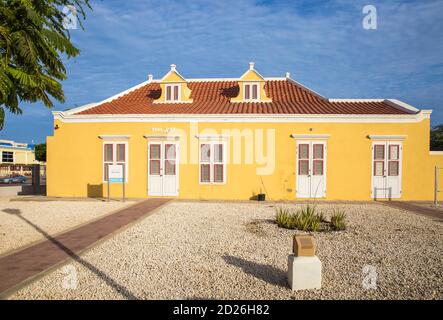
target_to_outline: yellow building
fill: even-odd
[[[35,153],[33,147],[25,143],[20,143],[10,140],[0,140],[0,146],[1,164],[22,165],[37,164],[41,163],[35,159]]]
[[[147,81],[103,101],[62,112],[54,112],[54,136],[47,137],[47,195],[52,196],[102,197],[107,195],[108,170],[118,165],[124,167],[126,196],[139,198],[160,196],[197,199],[250,199],[262,192],[271,200],[321,199],[334,200],[364,200],[377,199],[432,200],[434,192],[434,166],[443,166],[443,154],[429,152],[430,110],[419,110],[401,101],[389,99],[329,99],[294,80],[289,76],[275,78],[263,77],[250,62],[248,70],[238,78],[217,79],[189,79],[182,76],[173,64],[165,76],[155,81],[151,75]],[[111,196],[119,196],[122,191],[122,183],[112,183]]]

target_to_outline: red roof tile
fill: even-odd
[[[266,95],[273,100],[270,102],[230,102],[230,98],[237,96],[239,91],[238,81],[191,81],[187,83],[191,91],[192,103],[153,103],[154,99],[158,98],[162,92],[159,83],[149,83],[111,101],[103,103],[77,113],[81,115],[92,114],[414,114],[411,110],[395,107],[383,101],[375,102],[371,101],[349,102],[342,101],[334,102],[321,97],[302,86],[290,80],[267,80],[265,86]]]

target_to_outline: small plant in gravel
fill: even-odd
[[[276,221],[278,226],[284,228],[293,229],[293,221],[292,214],[290,210],[286,208],[284,208],[278,207],[280,208],[276,208]]]
[[[345,221],[345,215],[344,211],[334,209],[330,222],[326,219],[325,215],[322,211],[318,211],[315,206],[308,205],[297,210],[285,208],[276,208],[276,222],[279,227],[290,229],[297,229],[303,231],[309,231],[313,232],[334,230],[335,231],[345,230],[346,226]]]
[[[319,231],[321,224],[324,219],[323,213],[317,213],[317,212],[314,206],[307,205],[307,206],[302,208],[297,211],[292,211],[286,208],[276,208],[276,220],[279,227],[290,229],[296,229],[304,231]]]
[[[314,206],[307,205],[301,209],[294,215],[295,223],[295,227],[300,230],[305,231],[318,231],[320,227],[322,216],[322,214],[318,214]]]
[[[341,210],[337,210],[335,209],[332,214],[331,217],[331,228],[336,231],[345,230],[346,228],[345,218],[346,216],[345,212]]]

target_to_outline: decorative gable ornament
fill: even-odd
[[[170,65],[170,70],[159,82],[161,89],[161,94],[159,98],[154,100],[153,103],[192,103],[194,99],[190,99],[191,93],[187,80],[177,71],[175,63]]]
[[[239,78],[238,82],[239,90],[239,94],[235,97],[231,98],[230,102],[273,102],[266,94],[265,87],[266,81],[264,77],[254,68],[255,64],[254,62],[249,62],[249,69]]]

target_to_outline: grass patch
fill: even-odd
[[[345,230],[346,226],[345,219],[345,215],[344,211],[336,210],[335,209],[331,217],[331,221],[327,221],[325,215],[322,211],[318,211],[315,206],[307,205],[297,210],[280,207],[276,208],[276,222],[279,227],[289,229],[295,229],[303,231],[309,231],[313,232],[334,230],[335,231]]]
[[[344,211],[338,210],[334,210],[331,216],[331,220],[330,225],[331,223],[331,228],[336,231],[344,230],[346,229],[346,225],[345,221],[346,215]]]

